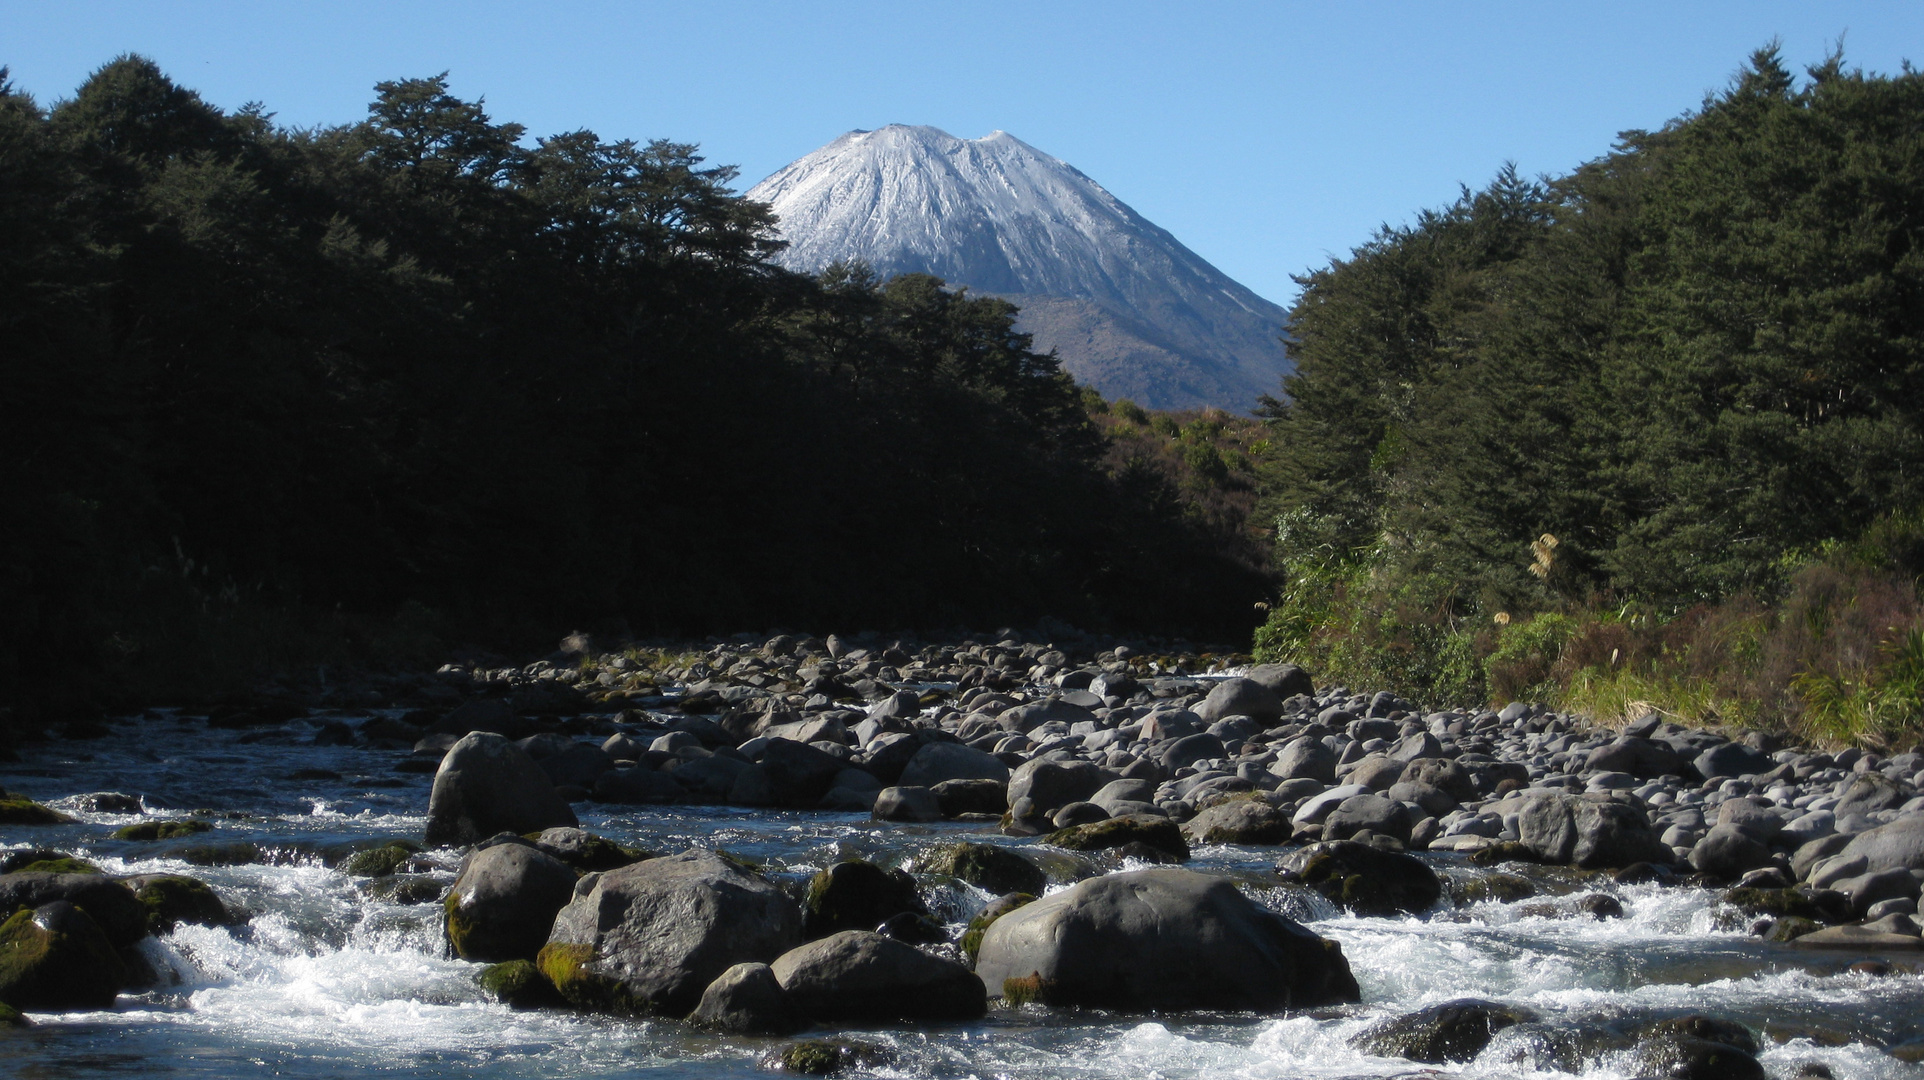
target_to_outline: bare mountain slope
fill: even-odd
[[[810,273],[838,260],[864,259],[882,274],[924,272],[1023,304],[1022,328],[1035,335],[1038,350],[1056,349],[1066,368],[1110,397],[1127,396],[1158,409],[1215,405],[1246,412],[1262,393],[1278,393],[1287,366],[1280,341],[1286,313],[1227,277],[1074,168],[1002,131],[967,141],[930,127],[894,125],[877,130],[850,132],[763,180],[747,196],[772,204],[789,245],[779,262]]]

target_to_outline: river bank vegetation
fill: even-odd
[[[1727,89],[1661,130],[1624,132],[1615,151],[1565,176],[1529,181],[1507,168],[1488,186],[1380,234],[1349,256],[1305,276],[1293,316],[1295,373],[1265,409],[1279,453],[1264,457],[1259,521],[1274,522],[1282,592],[1257,640],[1259,656],[1291,659],[1352,685],[1387,686],[1436,704],[1538,699],[1609,718],[1659,709],[1689,719],[1787,729],[1816,741],[1915,742],[1924,732],[1924,516],[1924,430],[1924,75],[1865,75],[1832,55],[1797,78],[1773,48],[1756,53]]]

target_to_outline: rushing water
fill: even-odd
[[[35,1028],[0,1035],[0,1076],[537,1076],[554,1079],[638,1075],[711,1078],[754,1075],[776,1041],[708,1036],[675,1023],[511,1010],[488,1000],[474,985],[479,966],[448,958],[441,947],[438,904],[396,902],[391,886],[328,868],[358,843],[422,834],[430,776],[395,771],[405,752],[308,745],[315,730],[299,720],[276,732],[234,733],[151,713],[102,739],[26,747],[21,764],[0,765],[0,786],[55,804],[83,820],[74,826],[0,828],[0,848],[55,848],[86,856],[113,873],[183,872],[205,879],[253,918],[234,930],[188,926],[143,947],[173,985],[121,999],[112,1012],[35,1015]],[[1350,918],[1279,884],[1273,848],[1202,848],[1190,866],[1234,873],[1259,897],[1340,941],[1364,991],[1362,1006],[1291,1016],[1129,1016],[1027,1009],[997,1010],[973,1025],[888,1027],[849,1034],[891,1047],[895,1060],[874,1073],[902,1077],[1349,1077],[1452,1073],[1478,1077],[1635,1076],[1625,1054],[1560,1058],[1556,1032],[1695,1011],[1742,1021],[1762,1036],[1764,1065],[1780,1078],[1821,1061],[1840,1079],[1911,1076],[1915,1070],[1883,1049],[1924,1035],[1924,981],[1909,973],[1878,977],[1846,970],[1857,955],[1824,956],[1760,942],[1720,920],[1714,895],[1704,890],[1612,885],[1558,871],[1538,874],[1543,894],[1601,888],[1622,900],[1627,917],[1601,921],[1546,912],[1544,904],[1483,902],[1407,919]],[[656,852],[716,846],[766,862],[778,878],[797,879],[848,855],[899,863],[933,842],[960,837],[1015,844],[981,825],[884,826],[853,814],[752,812],[725,808],[615,808],[583,804],[582,827]],[[1347,1040],[1381,1018],[1469,994],[1531,1007],[1547,1024],[1506,1030],[1470,1065],[1433,1068],[1364,1055]],[[149,817],[215,812],[218,827],[192,844],[255,844],[263,861],[223,866],[189,865],[177,844],[110,841],[110,830],[142,817],[79,811],[72,797],[97,790],[141,794]],[[990,897],[964,885],[934,883],[937,917],[959,924]],[[456,855],[444,851],[430,882],[449,884]],[[1446,876],[1473,872],[1453,857],[1431,857]]]

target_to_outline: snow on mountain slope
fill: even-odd
[[[1245,412],[1261,393],[1277,394],[1287,366],[1280,341],[1284,311],[1236,283],[1070,165],[1002,131],[969,141],[926,126],[890,125],[876,131],[853,131],[780,170],[750,190],[747,197],[772,204],[790,246],[777,260],[793,269],[813,272],[837,260],[864,259],[883,275],[921,271],[1026,305],[1021,324],[1041,350],[1056,349],[1066,368],[1107,394],[1162,408],[1214,405]]]

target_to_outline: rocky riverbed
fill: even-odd
[[[88,1077],[138,1067],[217,1075],[266,1066],[295,1075],[622,1075],[642,1068],[705,1076],[773,1069],[922,1076],[1253,1075],[1904,1076],[1924,1054],[1924,944],[1915,915],[1924,861],[1924,758],[1816,751],[1680,728],[1653,716],[1615,732],[1529,706],[1436,712],[1384,694],[1320,685],[1299,669],[1063,634],[1035,643],[1012,633],[949,643],[777,636],[680,649],[599,650],[580,638],[535,665],[458,664],[412,677],[258,694],[203,710],[163,709],[70,729],[0,760],[0,1003],[0,1071]]]

